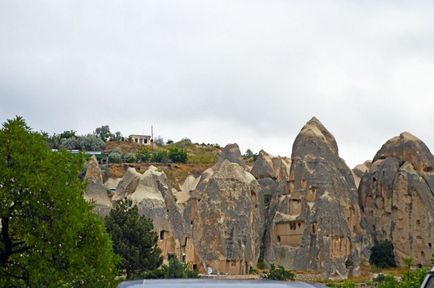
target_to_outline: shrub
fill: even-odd
[[[124,154],[122,158],[125,162],[130,163],[135,163],[137,158],[135,157],[137,156],[133,153],[128,153]]]
[[[271,280],[293,280],[295,279],[295,275],[294,273],[290,271],[285,269],[284,267],[280,265],[276,268],[274,264],[272,264],[271,263],[269,272],[265,275],[265,278]]]
[[[166,151],[162,151],[160,152],[156,152],[152,154],[152,161],[155,162],[159,163],[164,162],[168,162],[168,155]]]
[[[354,282],[350,281],[351,280],[346,280],[346,281],[335,283],[329,283],[325,284],[329,287],[342,288],[354,288],[356,287]]]
[[[396,263],[395,261],[393,244],[388,240],[383,240],[385,241],[377,242],[371,249],[371,255],[369,260],[370,264],[374,265],[380,268],[395,267],[396,267]]]
[[[192,270],[191,265],[180,262],[175,256],[169,260],[169,265],[162,265],[162,267],[142,274],[141,277],[145,279],[158,279],[167,278],[171,279],[176,278],[198,278],[198,273]]]
[[[108,156],[109,160],[109,162],[114,163],[121,163],[122,159],[122,154],[120,152],[116,151],[111,151],[113,152],[110,152]]]
[[[183,150],[176,148],[171,148],[173,149],[169,149],[168,157],[171,162],[176,163],[186,163],[187,161],[187,153]]]

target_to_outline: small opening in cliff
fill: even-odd
[[[168,253],[167,256],[168,261],[169,260],[175,257],[175,254],[173,253]]]
[[[160,238],[159,236],[160,240],[164,240],[166,237],[166,233],[167,235],[168,231],[162,230],[160,232]]]
[[[374,176],[373,179],[374,184],[377,180]]]
[[[428,243],[429,248],[432,248],[432,243],[430,243],[432,242]]]
[[[434,168],[433,170],[433,167],[425,167],[424,170],[426,172],[433,172]]]
[[[280,243],[281,241],[281,237],[279,236],[277,236],[277,242]]]

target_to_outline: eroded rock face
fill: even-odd
[[[372,162],[370,161],[366,161],[362,164],[360,164],[353,168],[352,171],[355,184],[358,189],[361,179],[366,172],[368,172],[371,166]]]
[[[263,150],[261,150],[252,168],[251,173],[258,179],[267,178],[271,178],[278,181],[283,180],[287,180],[289,177],[291,162],[289,159],[282,157],[273,157]]]
[[[242,164],[241,156],[238,146],[235,144],[227,146],[224,150],[231,153],[223,153],[216,165],[203,173],[194,193],[184,213],[191,223],[194,246],[198,256],[203,266],[212,267],[214,271],[221,273],[238,274],[247,274],[250,267],[256,266],[259,255],[264,221],[263,196],[259,185],[253,175],[246,171]]]
[[[365,213],[372,235],[379,240],[391,240],[394,245],[396,260],[403,265],[403,258],[407,256],[412,257],[415,264],[429,265],[434,241],[434,175],[432,171],[434,166],[434,157],[423,142],[411,134],[406,132],[386,142],[377,153],[369,170],[363,177],[359,187],[360,203]]]
[[[266,238],[266,246],[265,260],[269,263],[276,263],[291,269],[302,271],[316,271],[331,275],[347,276],[350,270],[356,275],[361,261],[367,258],[371,242],[369,235],[364,229],[365,224],[358,203],[357,191],[351,171],[339,156],[336,142],[330,132],[314,117],[304,126],[294,142],[291,160],[290,179],[287,183],[284,193],[272,202],[270,208],[274,214]]]
[[[186,238],[188,235],[188,228],[177,205],[171,188],[169,187],[167,178],[163,171],[159,171],[155,166],[151,166],[142,174],[138,173],[134,168],[129,168],[120,182],[113,197],[114,202],[126,198],[133,200],[133,205],[137,205],[140,214],[149,218],[153,221],[154,229],[159,235],[159,245],[162,250],[162,255],[165,263],[173,255],[182,260],[188,260],[183,258],[185,254]]]
[[[86,191],[84,197],[87,201],[94,203],[96,212],[101,215],[107,215],[112,207],[112,204],[105,187],[103,184],[102,175],[98,162],[94,154],[89,161],[86,172],[85,177],[88,183]]]

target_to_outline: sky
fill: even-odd
[[[59,133],[65,130],[74,130],[81,134],[90,133],[101,125],[109,125],[112,131],[121,131],[123,135],[136,134],[150,134],[150,126],[154,126],[154,135],[177,141],[188,136],[193,142],[226,144],[236,142],[243,152],[248,148],[257,153],[261,148],[274,155],[290,156],[294,139],[302,127],[311,117],[316,116],[336,138],[341,156],[350,167],[372,158],[388,139],[408,130],[434,149],[434,1],[361,1],[195,0],[152,1],[140,0],[8,1],[0,0],[0,119],[1,123],[17,115],[23,116],[34,130]]]

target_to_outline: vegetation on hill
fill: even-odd
[[[42,135],[31,130],[21,117],[5,122],[0,132],[0,219],[1,223],[0,250],[0,287],[113,287],[117,259],[113,252],[111,239],[105,229],[102,219],[92,212],[92,207],[83,198],[85,183],[78,177],[83,165],[83,157],[62,151],[57,153],[51,151]]]
[[[157,246],[158,238],[157,234],[153,229],[153,225],[151,220],[143,216],[139,215],[137,206],[133,206],[131,200],[125,199],[117,202],[115,209],[111,210],[109,216],[106,217],[105,221],[107,229],[112,238],[114,251],[122,258],[120,265],[127,275],[127,279],[131,279],[137,275],[146,271],[155,269],[162,264],[161,249]]]

